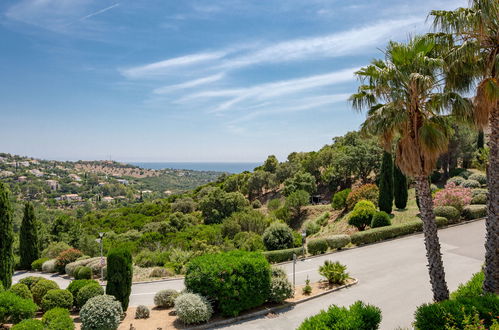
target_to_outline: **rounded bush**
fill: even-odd
[[[33,318],[38,307],[34,302],[30,300],[24,299],[11,292],[2,292],[0,295],[0,324],[5,323],[18,323],[25,319]]]
[[[348,188],[337,192],[333,195],[332,202],[332,208],[336,210],[344,209],[347,205],[346,201],[348,196],[352,189]]]
[[[48,258],[40,258],[32,262],[31,267],[34,270],[41,271],[43,263],[49,260]]]
[[[77,294],[76,301],[76,305],[79,309],[80,308],[85,305],[86,302],[90,299],[97,296],[104,295],[104,289],[98,284],[88,284],[80,289]]]
[[[50,259],[55,259],[62,252],[71,248],[67,243],[63,242],[53,242],[49,244],[47,248],[42,251],[41,256],[42,257]]]
[[[65,271],[67,275],[75,277],[76,271],[79,267],[84,266],[88,266],[96,262],[99,266],[100,264],[100,257],[90,258],[80,259],[84,257],[79,257],[76,261],[69,263],[65,266]],[[95,271],[92,272],[95,273]]]
[[[71,330],[75,329],[75,326],[73,320],[70,316],[70,314],[68,310],[64,308],[54,308],[44,313],[42,320],[45,325],[46,325],[46,329],[55,330]]]
[[[19,283],[24,284],[31,290],[34,285],[44,278],[39,276],[30,276],[23,278],[20,281],[19,279]]]
[[[465,178],[463,179],[468,179],[471,174],[472,176],[472,172],[465,169],[459,169],[458,172],[454,172],[458,174],[452,175],[454,176],[459,176]],[[454,174],[453,172],[452,174]]]
[[[76,272],[75,277],[77,280],[86,279],[92,279],[92,269],[89,267],[85,266],[81,266],[79,270]]]
[[[287,299],[294,297],[294,291],[292,285],[288,279],[286,274],[284,274],[277,272],[277,276],[272,276],[270,289],[269,302],[281,303]]]
[[[480,194],[475,196],[474,196],[471,201],[471,204],[487,204],[487,195],[485,194]]]
[[[39,320],[31,319],[26,319],[19,323],[14,325],[11,329],[12,330],[44,330],[46,329],[43,322]]]
[[[180,293],[175,290],[171,289],[167,289],[159,291],[155,294],[154,298],[154,302],[155,306],[165,308],[171,308],[174,306],[174,302],[176,298],[177,298],[179,294]]]
[[[486,184],[487,182],[487,176],[485,174],[479,173],[473,173],[475,174],[471,174],[468,178],[468,180],[473,180],[477,181],[481,184]]]
[[[258,209],[262,207],[262,205],[260,201],[258,200],[254,200],[251,205],[253,205],[251,206],[255,209]]]
[[[376,208],[373,202],[365,200],[360,200],[355,206],[349,216],[348,224],[354,226],[361,231],[365,229],[369,225],[371,224],[372,218],[376,212]]]
[[[267,250],[276,250],[292,248],[294,241],[292,231],[290,227],[285,224],[276,222],[270,225],[265,231],[262,236],[262,240]]]
[[[305,224],[305,228],[306,236],[310,236],[319,232],[321,228],[321,226],[314,221],[309,221]]]
[[[478,195],[485,194],[483,195],[488,195],[488,189],[478,188],[474,189],[472,189],[472,197],[474,197]]]
[[[65,266],[70,263],[76,261],[79,257],[84,256],[82,252],[76,249],[71,248],[62,252],[57,256],[56,261],[56,270],[61,274],[65,273]]]
[[[43,272],[52,273],[56,272],[56,259],[50,259],[46,261],[42,264],[42,270]]]
[[[68,292],[69,290],[75,299],[76,298],[80,289],[90,284],[97,284],[98,286],[98,282],[95,280],[74,280],[73,279],[67,288]]]
[[[101,295],[89,299],[80,311],[80,317],[82,324],[82,330],[108,329],[111,330],[117,329],[120,323],[123,312],[120,302],[116,300],[113,296],[107,295]]]
[[[26,285],[22,283],[18,283],[13,285],[12,285],[10,289],[7,291],[9,291],[24,299],[33,300],[33,296],[27,285]]]
[[[377,203],[379,195],[379,190],[377,186],[373,184],[367,184],[354,189],[348,194],[346,202],[349,210],[353,209],[354,207],[359,201],[364,200],[370,201],[375,204]]]
[[[469,205],[465,207],[464,208],[462,214],[465,219],[469,220],[481,218],[486,216],[487,214],[487,206],[485,205]]]
[[[49,290],[58,289],[59,289],[59,287],[55,281],[45,279],[41,279],[32,287],[31,291],[33,295],[33,299],[36,304],[39,305],[41,304],[42,300]]]
[[[328,244],[326,240],[327,239],[320,238],[319,239],[315,239],[308,241],[307,246],[307,250],[309,254],[315,255],[325,253],[328,249]]]
[[[47,311],[54,308],[58,307],[67,309],[71,309],[73,305],[73,298],[72,294],[68,290],[58,289],[52,289],[47,292],[43,297],[41,306],[44,311]]]
[[[146,319],[150,317],[150,312],[148,307],[144,305],[140,305],[136,308],[135,315],[135,319]]]
[[[390,226],[391,224],[390,216],[385,212],[383,211],[379,211],[374,214],[371,223],[371,228],[375,228],[379,227]]]
[[[327,243],[330,249],[340,249],[344,247],[350,243],[351,241],[350,236],[345,234],[340,234],[342,235],[334,235],[327,237],[326,238]]]
[[[455,183],[453,184],[460,186],[458,185],[462,185],[462,183],[466,180],[462,177],[460,176],[457,176],[453,177],[449,179],[448,179],[446,183],[448,184],[451,183]]]
[[[155,267],[151,270],[150,277],[152,277],[161,278],[170,276],[173,274],[165,268],[163,267]]]
[[[185,293],[178,296],[175,300],[174,304],[176,313],[180,320],[186,324],[192,324],[196,323],[207,322],[211,318],[213,311],[211,304],[207,300],[207,299],[197,294],[189,293]]]
[[[330,284],[342,284],[348,279],[349,275],[346,271],[346,266],[341,264],[338,262],[333,262],[326,260],[323,265],[319,267],[319,274],[323,276],[327,279]]]
[[[466,188],[477,188],[481,187],[481,185],[478,181],[474,180],[473,180],[467,179],[469,180],[466,180],[460,185]]]
[[[459,210],[452,206],[438,206],[434,207],[434,212],[435,216],[439,216],[444,217],[450,221],[458,221],[460,218],[460,214]]]

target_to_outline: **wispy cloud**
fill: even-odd
[[[153,94],[166,94],[177,90],[191,88],[215,82],[220,80],[224,77],[224,73],[220,73],[214,75],[184,82],[179,84],[173,85],[164,86],[153,90]]]
[[[83,21],[92,17],[95,16],[102,14],[114,8],[119,6],[119,3],[116,3],[112,5],[103,9],[96,11],[83,17],[78,20]]]

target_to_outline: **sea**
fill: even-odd
[[[166,169],[193,170],[198,171],[208,171],[223,172],[235,174],[241,173],[245,171],[252,171],[263,163],[249,162],[130,162],[130,164],[143,168],[148,169],[157,169],[155,170]]]

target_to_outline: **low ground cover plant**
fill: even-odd
[[[178,317],[183,323],[188,324],[193,324],[197,323],[206,322],[210,319],[213,313],[213,309],[211,305],[206,298],[198,294],[188,293],[183,293],[176,298],[174,304],[176,313]]]
[[[154,298],[154,302],[155,306],[163,308],[170,308],[174,306],[174,302],[177,297],[178,297],[179,293],[178,291],[171,289],[167,289],[159,291],[155,294]]]
[[[135,319],[146,319],[150,317],[150,312],[148,307],[144,305],[140,305],[138,306],[137,306],[135,314]]]

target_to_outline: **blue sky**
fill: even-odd
[[[358,128],[363,116],[352,111],[346,100],[358,85],[351,73],[374,58],[382,56],[381,50],[389,39],[404,40],[410,35],[427,31],[426,17],[430,9],[451,9],[466,5],[467,0],[363,0],[359,1],[319,0],[213,0],[209,1],[133,0],[116,1],[98,0],[5,0],[0,3],[0,40],[2,47],[0,59],[0,111],[2,126],[0,133],[0,151],[49,159],[109,159],[132,161],[262,161],[271,153],[283,160],[290,152],[317,150],[336,136]]]

